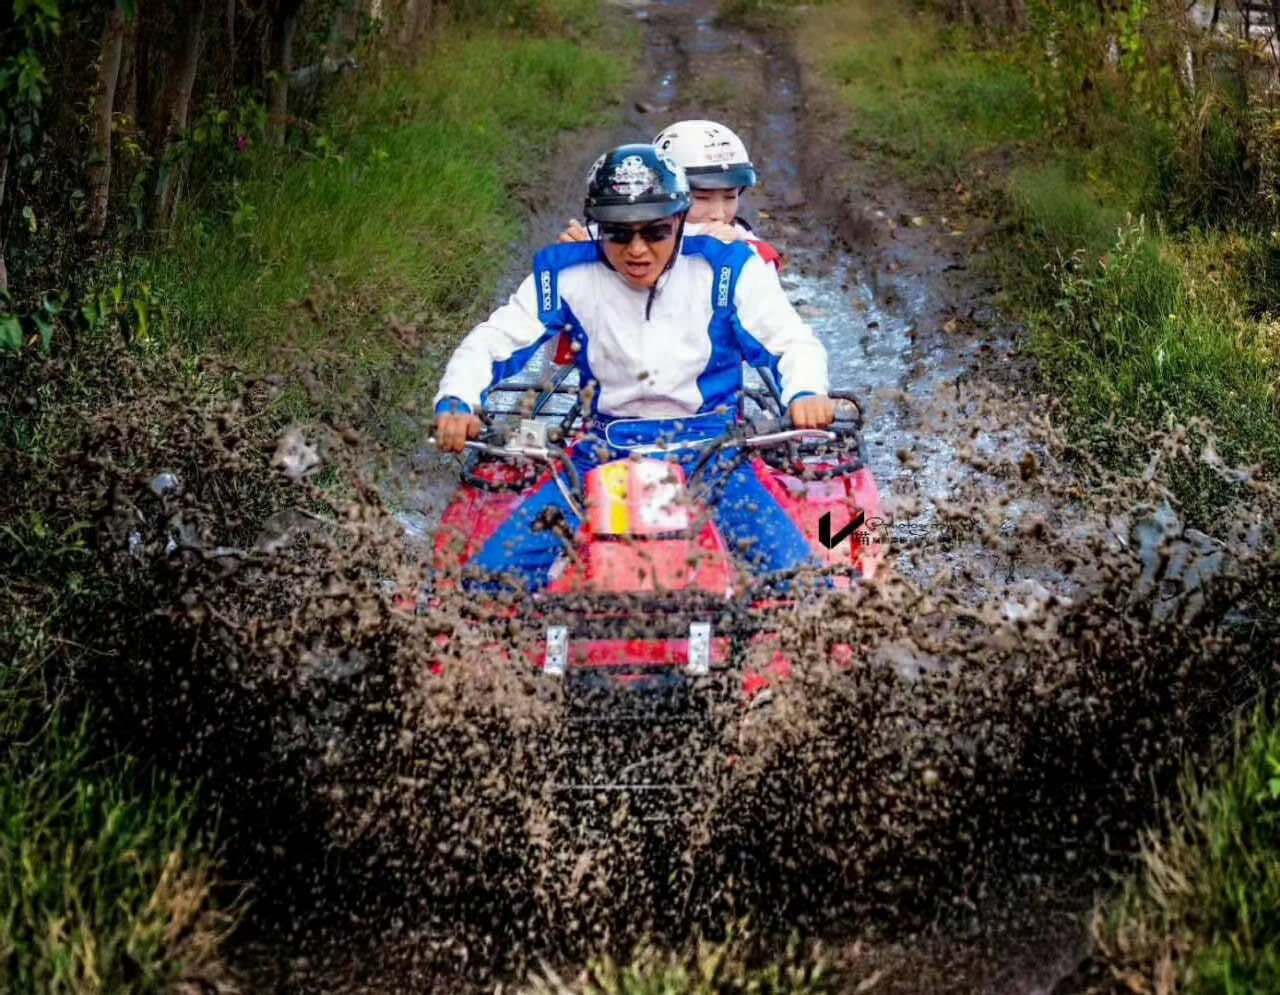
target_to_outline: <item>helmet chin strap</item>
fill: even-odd
[[[679,215],[679,219],[675,233],[675,245],[672,253],[663,269],[650,287],[646,303],[645,317],[648,322],[658,285],[662,277],[674,264],[681,251],[682,240],[687,216],[687,212],[683,212]]]

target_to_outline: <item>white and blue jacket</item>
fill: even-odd
[[[582,385],[595,384],[595,413],[606,418],[680,418],[735,405],[742,388],[742,363],[773,370],[787,404],[800,395],[828,393],[826,350],[787,299],[774,270],[742,242],[726,244],[706,235],[685,236],[679,253],[653,293],[631,288],[622,276],[600,261],[595,243],[558,244],[537,253],[533,270],[509,300],[466,336],[449,361],[434,401],[455,397],[477,411],[490,386],[517,373],[545,342],[566,329],[578,347],[576,354]]]

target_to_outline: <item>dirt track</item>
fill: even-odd
[[[355,773],[383,793],[377,810],[351,802],[333,821],[389,850],[416,911],[310,942],[312,963],[263,972],[279,990],[360,992],[482,989],[505,971],[544,955],[569,962],[652,931],[675,944],[693,928],[745,912],[825,939],[853,987],[879,992],[1045,993],[1080,960],[1085,912],[1107,847],[1150,819],[1150,781],[1167,776],[1204,721],[1230,651],[1200,638],[1220,624],[1221,604],[1208,605],[1186,632],[1126,614],[1125,600],[1150,551],[1130,555],[1141,487],[1123,486],[1083,508],[1042,401],[1026,396],[1015,331],[998,327],[970,255],[981,242],[981,219],[942,219],[950,208],[910,193],[893,175],[848,156],[838,113],[783,42],[717,26],[710,0],[629,6],[644,25],[644,67],[622,126],[567,136],[542,198],[531,201],[529,232],[503,293],[514,286],[529,249],[547,242],[580,207],[584,170],[603,149],[690,116],[721,119],[743,134],[764,182],[747,197],[747,217],[789,256],[785,285],[829,347],[834,382],[867,398],[869,459],[890,506],[895,579],[882,590],[796,622],[797,639],[820,643],[826,626],[846,623],[869,647],[865,666],[837,685],[816,676],[779,703],[777,729],[731,773],[706,761],[704,803],[660,873],[621,836],[595,849],[541,851],[537,757],[483,704],[477,717],[406,694],[402,731],[413,745],[369,758]],[[451,489],[455,462],[419,452],[413,525],[427,528]],[[972,524],[972,538],[955,537],[956,522]],[[449,721],[472,720],[467,735]]]

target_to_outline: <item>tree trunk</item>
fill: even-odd
[[[157,220],[162,227],[170,225],[177,203],[181,165],[171,154],[177,137],[186,128],[191,98],[198,65],[200,36],[206,8],[206,0],[188,0],[181,47],[176,62],[171,68],[171,85],[168,89],[162,114],[165,122],[163,137],[163,157],[158,176],[155,207]]]
[[[402,22],[398,41],[399,46],[406,58],[412,53],[417,20],[418,0],[404,0],[402,7]]]
[[[13,128],[11,124],[4,144],[0,148],[0,222],[4,217],[3,207],[7,180],[7,171],[13,140]],[[4,229],[0,226],[0,291],[8,291],[8,276],[5,258]]]
[[[125,16],[121,1],[117,1],[106,17],[102,40],[96,90],[96,101],[94,109],[95,133],[89,161],[88,174],[92,207],[87,229],[88,237],[96,239],[102,235],[106,226],[112,164],[112,124],[125,30]]]
[[[137,134],[139,123],[139,112],[138,31],[136,25],[134,30],[126,33],[119,78],[124,80],[125,89],[122,98],[117,101],[121,109],[121,114],[129,130]]]
[[[420,0],[415,28],[414,49],[411,54],[416,56],[423,37],[430,36],[434,12],[434,0]]]
[[[236,24],[237,0],[226,0],[225,11],[226,53],[226,85],[225,96],[226,106],[233,106],[235,102],[237,57],[236,48]]]
[[[398,45],[407,61],[412,61],[417,54],[424,35],[430,31],[433,18],[434,8],[433,0],[405,0],[403,8],[403,21]]]
[[[288,98],[289,74],[292,68],[292,48],[301,0],[280,0],[272,30],[272,40],[271,73],[267,108],[268,118],[268,137],[275,145],[283,145],[286,130]]]

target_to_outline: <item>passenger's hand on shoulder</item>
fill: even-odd
[[[797,428],[825,428],[835,420],[835,406],[831,398],[825,395],[811,395],[794,400],[790,405],[789,412],[793,425]]]
[[[732,224],[721,222],[711,222],[703,225],[700,233],[711,236],[724,243],[728,244],[746,239],[747,235],[746,231]]]
[[[445,413],[438,416],[435,425],[435,439],[440,450],[447,452],[461,452],[465,447],[465,442],[469,439],[478,437],[483,430],[483,423],[476,415],[468,413]]]
[[[584,226],[576,219],[570,219],[568,226],[560,235],[558,239],[558,243],[586,242],[591,240],[590,235]]]

